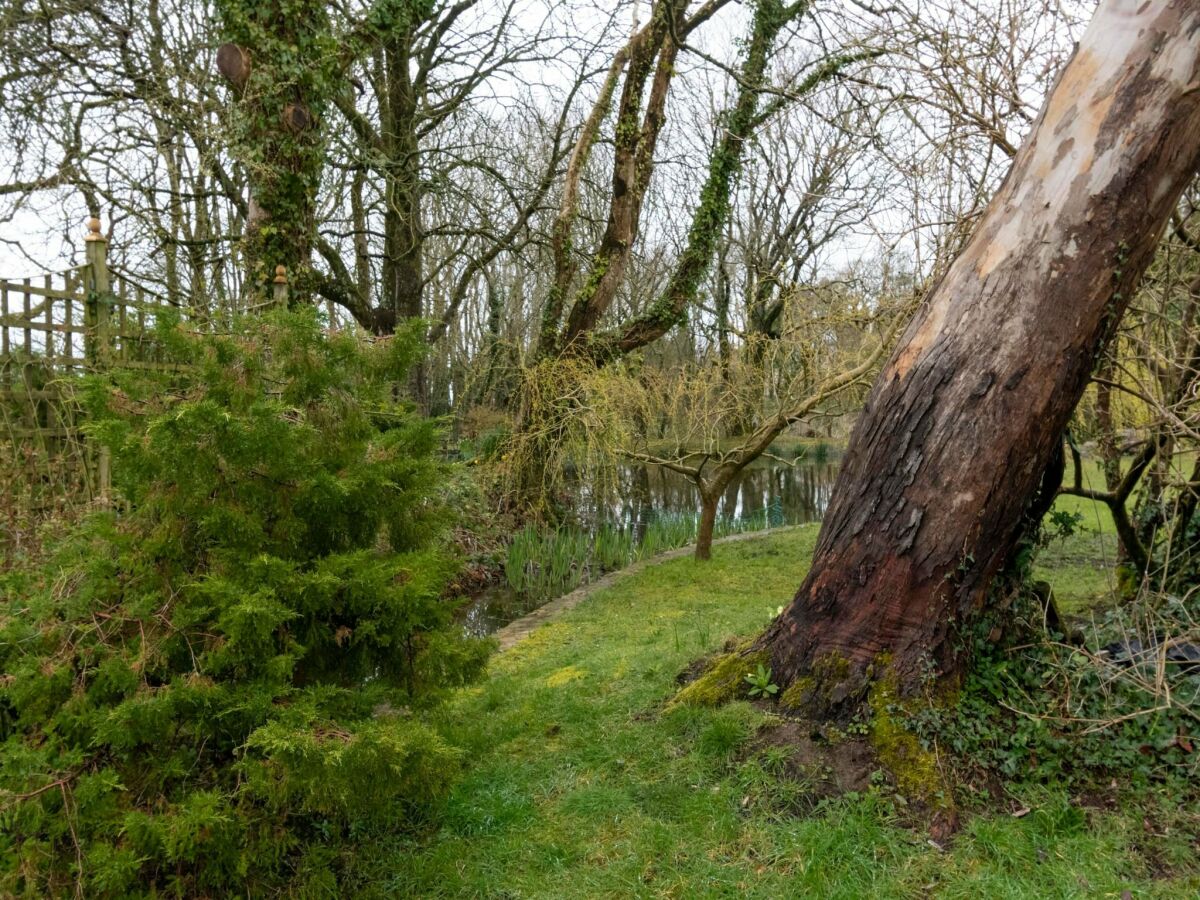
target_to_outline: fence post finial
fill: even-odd
[[[286,267],[282,265],[277,265],[275,271],[275,276],[273,282],[273,291],[275,307],[286,307],[288,299],[288,283]]]
[[[101,219],[97,216],[93,216],[88,218],[86,223],[88,232],[84,239],[87,241],[107,241],[101,232]]]

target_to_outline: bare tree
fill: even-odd
[[[792,368],[792,376],[772,410],[763,416],[760,425],[728,447],[722,440],[722,419],[745,408],[745,399],[738,390],[731,390],[726,376],[713,383],[711,367],[691,378],[677,371],[661,378],[682,386],[672,390],[668,385],[652,381],[648,389],[668,397],[682,395],[688,409],[675,411],[675,420],[688,422],[688,435],[674,454],[667,455],[646,450],[629,452],[629,457],[643,463],[661,466],[682,475],[696,485],[701,504],[695,555],[700,561],[710,558],[719,501],[738,474],[766,453],[776,439],[790,427],[818,413],[835,414],[834,406],[869,381],[890,342],[890,333],[875,333],[874,320],[885,314],[894,318],[894,310],[839,310],[827,318],[811,319],[789,342],[776,342],[773,348],[785,355],[784,367]],[[844,326],[860,337],[859,346],[843,347],[815,336]],[[763,358],[759,356],[748,363],[755,381]]]

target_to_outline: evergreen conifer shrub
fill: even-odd
[[[338,848],[372,829],[400,827],[416,819],[454,775],[459,755],[422,717],[442,693],[481,674],[489,645],[463,637],[445,593],[458,565],[448,548],[447,467],[438,459],[439,429],[394,398],[422,342],[405,333],[367,348],[350,336],[327,336],[311,309],[244,323],[225,336],[194,337],[169,326],[161,331],[160,356],[180,364],[173,373],[127,374],[92,381],[86,389],[92,438],[111,450],[118,509],[94,513],[69,536],[44,569],[13,574],[3,585],[0,631],[0,895],[259,895],[284,890],[335,893]]]

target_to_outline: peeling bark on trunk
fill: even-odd
[[[792,603],[756,643],[768,652],[777,682],[804,684],[803,703],[814,715],[835,716],[856,706],[872,680],[885,676],[904,693],[915,691],[928,661],[953,679],[966,663],[955,637],[984,605],[988,589],[1020,538],[1025,515],[1093,368],[1149,261],[1176,200],[1197,166],[1200,141],[1200,4],[1107,0],[1099,10],[967,246],[918,312],[878,379],[856,427],[818,540],[813,567]]]

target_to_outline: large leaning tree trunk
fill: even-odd
[[[755,644],[769,654],[776,682],[795,685],[796,705],[819,717],[845,713],[860,703],[873,680],[887,679],[890,689],[912,694],[929,662],[951,680],[966,666],[958,637],[985,605],[990,583],[1010,558],[1077,400],[1149,261],[1177,198],[1196,169],[1200,148],[1200,3],[1104,0],[1004,181],[964,250],[916,314],[878,378],[854,432],[818,541],[813,566],[795,598]]]

